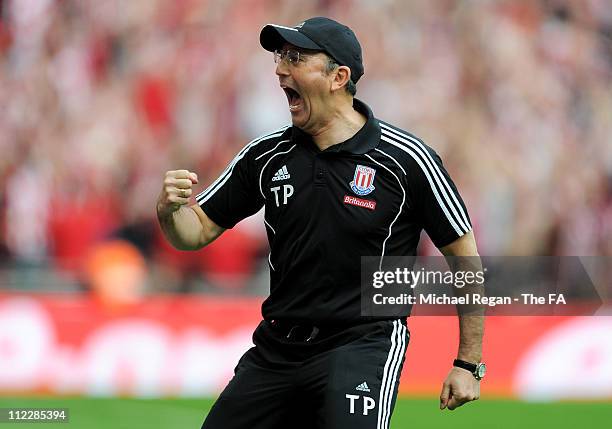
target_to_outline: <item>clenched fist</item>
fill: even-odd
[[[198,183],[198,179],[196,174],[187,170],[177,170],[166,172],[163,186],[157,202],[157,211],[160,216],[168,215],[180,209],[180,207],[189,203],[189,200],[192,195],[192,185]]]
[[[447,408],[451,410],[463,405],[468,402],[478,400],[480,395],[480,381],[475,378],[470,372],[464,369],[453,367],[450,371],[443,385],[442,391],[440,395],[440,410]]]

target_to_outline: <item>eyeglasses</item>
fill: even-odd
[[[274,50],[274,62],[277,64],[282,61],[286,61],[288,63],[292,65],[297,65],[301,61],[305,61],[307,54],[302,53],[296,50],[290,49],[285,50]]]

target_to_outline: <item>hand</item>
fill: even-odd
[[[157,211],[160,216],[168,215],[180,209],[180,207],[189,203],[189,199],[192,195],[192,185],[198,183],[198,179],[196,174],[187,170],[166,171],[163,187],[158,199],[157,206]]]
[[[480,381],[475,378],[469,371],[461,368],[453,367],[450,371],[446,379],[443,384],[442,391],[440,397],[440,410],[447,409],[452,410],[468,402],[479,399],[480,393]]]

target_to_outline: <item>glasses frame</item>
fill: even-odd
[[[273,53],[274,57],[274,63],[278,64],[284,61],[288,64],[295,66],[297,66],[300,62],[304,62],[309,55],[309,54],[293,49],[286,49],[282,50],[277,48]]]

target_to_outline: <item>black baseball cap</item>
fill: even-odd
[[[299,48],[323,51],[329,55],[340,65],[349,67],[351,71],[351,79],[355,84],[364,73],[361,47],[354,33],[350,28],[331,19],[324,17],[313,17],[293,27],[271,24],[265,25],[260,34],[260,42],[263,48],[272,52],[281,48],[286,42]]]

